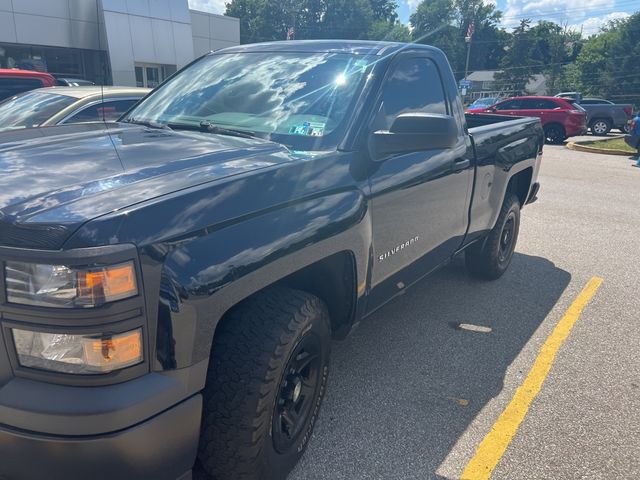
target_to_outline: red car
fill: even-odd
[[[27,70],[11,69],[0,69],[0,101],[22,92],[38,88],[55,86],[55,77],[47,73]]]
[[[552,97],[534,96],[522,96],[509,98],[490,107],[478,109],[468,109],[467,113],[493,113],[503,115],[538,117],[541,121],[545,134],[547,142],[555,144],[561,143],[568,137],[587,134],[587,116],[585,110],[564,99]]]

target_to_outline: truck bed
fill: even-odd
[[[507,185],[515,170],[529,169],[531,185],[536,182],[540,161],[531,160],[537,158],[544,145],[544,133],[539,119],[535,117],[517,117],[489,114],[465,114],[468,128],[474,147],[476,159],[476,171],[473,198],[470,214],[470,232],[481,232],[485,228],[491,228],[501,207]]]
[[[541,149],[545,141],[539,118],[533,117],[517,117],[500,115],[465,113],[469,133],[473,140],[479,162],[488,155],[495,155],[498,151],[503,153],[508,145],[519,145],[524,138],[529,142],[538,142]],[[533,131],[538,132],[538,136],[531,135]]]
[[[490,125],[511,123],[516,120],[527,119],[531,120],[533,117],[519,117],[482,113],[465,113],[467,125],[470,130],[474,130],[478,128]]]

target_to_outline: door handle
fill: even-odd
[[[457,173],[466,169],[469,168],[470,164],[470,160],[468,159],[463,159],[455,161],[452,168],[453,172]]]

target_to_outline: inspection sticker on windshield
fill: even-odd
[[[317,136],[323,136],[325,128],[326,123],[314,122],[305,122],[301,125],[295,125],[290,128],[289,133],[294,135]]]

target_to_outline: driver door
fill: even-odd
[[[371,291],[368,303],[369,311],[376,308],[449,258],[461,244],[467,228],[469,200],[473,177],[473,154],[467,134],[460,129],[454,148],[439,148],[394,155],[374,163],[374,172],[370,177],[373,240],[374,250],[372,272]],[[397,116],[406,113],[424,113],[454,116],[452,105],[445,92],[441,76],[435,62],[428,57],[415,54],[402,54],[394,61],[385,79],[371,131],[388,130]]]

